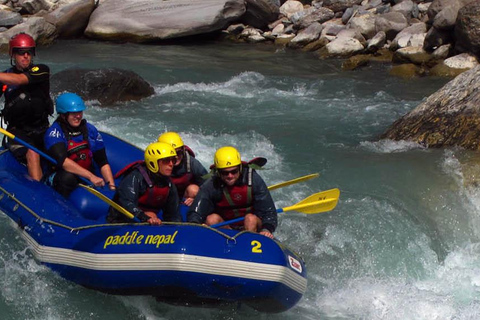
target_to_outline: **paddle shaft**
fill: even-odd
[[[288,207],[280,208],[275,211],[278,213],[292,211],[297,211],[309,214],[325,212],[332,210],[336,205],[337,201],[338,203],[339,192],[338,188],[326,191],[317,193],[310,196],[296,204]],[[241,217],[222,222],[211,226],[213,228],[218,228],[227,225],[243,221],[245,217]],[[324,195],[328,195],[326,199]]]
[[[138,218],[137,218],[125,209],[101,193],[89,186],[87,186],[92,183],[84,177],[78,176],[81,180],[88,185],[79,185],[81,186],[99,198],[103,201],[112,206],[117,210],[123,213],[123,214],[137,222],[140,222]],[[25,141],[15,136],[2,128],[0,128],[0,133],[2,133],[11,139],[17,142],[34,151],[54,164],[57,165],[57,161],[56,160]]]
[[[238,218],[237,218],[222,222],[211,226],[213,228],[218,228],[227,225],[232,224],[243,221],[246,218],[244,217],[240,217]],[[278,213],[280,213],[284,211],[282,210],[284,209],[280,208],[275,211]]]

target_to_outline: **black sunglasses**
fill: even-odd
[[[229,171],[225,170],[219,170],[219,174],[222,176],[226,176],[225,177],[229,175],[230,174],[235,175],[239,173],[239,168],[234,169]]]
[[[164,158],[160,159],[161,162],[165,164],[167,164],[171,163],[175,164],[177,160],[177,157],[166,157],[168,158]]]
[[[34,49],[15,49],[14,48],[13,53],[20,55],[24,55],[26,53],[30,55],[35,55],[35,53]]]

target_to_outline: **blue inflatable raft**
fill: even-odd
[[[282,312],[294,306],[301,298],[307,287],[306,269],[302,258],[281,243],[258,234],[213,228],[185,223],[156,226],[145,224],[109,224],[105,222],[108,205],[85,189],[77,188],[67,200],[50,188],[29,178],[25,166],[18,163],[9,151],[0,148],[0,208],[15,224],[37,260],[46,265],[64,278],[86,287],[108,293],[126,295],[151,295],[163,301],[180,304],[218,304],[226,302],[244,303],[261,312]],[[114,173],[129,163],[143,158],[142,150],[109,134],[103,133],[108,155]],[[108,190],[98,190],[110,198],[114,195]]]

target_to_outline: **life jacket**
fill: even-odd
[[[253,201],[252,192],[252,177],[253,169],[246,167],[242,170],[248,170],[247,175],[247,184],[222,187],[222,198],[220,202],[216,203],[215,212],[221,216],[225,221],[240,217],[244,217],[247,213],[251,213],[253,210],[252,205]],[[243,225],[242,221],[233,225]]]
[[[242,162],[242,172],[247,169],[247,183],[242,185],[226,186],[222,187],[222,193],[223,193],[221,201],[216,204],[215,212],[221,216],[225,221],[240,217],[244,217],[246,214],[254,212],[252,207],[253,201],[252,191],[253,173],[255,167],[261,167],[266,164],[267,160],[261,157],[252,159],[248,162]],[[232,226],[242,226],[244,222],[238,222]],[[243,172],[242,174],[241,179],[243,176]]]
[[[183,161],[184,161],[186,168],[185,172],[181,175],[177,176],[172,175],[170,178],[172,182],[176,187],[180,198],[182,198],[184,194],[186,189],[189,185],[194,183],[194,177],[191,168],[191,157],[195,157],[194,153],[188,146],[184,146],[186,151]]]
[[[48,116],[53,114],[53,103],[49,95],[42,92],[35,84],[28,85],[3,85],[2,90],[5,96],[5,106],[2,112],[2,116],[9,127],[14,127],[34,132],[35,130],[47,128],[49,124],[48,120]],[[5,71],[7,73],[14,73],[13,67]]]
[[[157,211],[166,204],[169,194],[171,187],[171,182],[166,186],[162,187],[155,185],[149,175],[145,166],[145,162],[143,160],[139,160],[129,164],[118,172],[117,173],[114,178],[116,179],[122,177],[137,168],[146,182],[148,187],[145,193],[139,196],[138,202],[138,206],[141,210],[146,211]]]
[[[65,135],[67,142],[67,157],[74,161],[82,167],[88,170],[92,170],[93,158],[93,154],[92,154],[88,137],[88,131],[86,122],[83,118],[79,127],[78,128],[78,132],[72,132],[68,127],[63,121],[59,121],[60,126]],[[73,138],[81,134],[83,138],[83,140],[79,142],[73,140]]]

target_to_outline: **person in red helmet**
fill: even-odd
[[[9,51],[12,67],[0,73],[0,81],[1,93],[5,98],[5,104],[1,114],[4,121],[7,125],[7,130],[15,136],[23,140],[41,150],[44,149],[43,135],[49,126],[48,116],[53,114],[53,104],[50,94],[50,72],[49,67],[43,64],[33,64],[36,45],[34,40],[29,34],[19,33],[11,38],[9,42]],[[11,150],[17,159],[26,163],[30,177],[40,182],[43,174],[39,154],[14,141],[4,138],[3,145]]]

